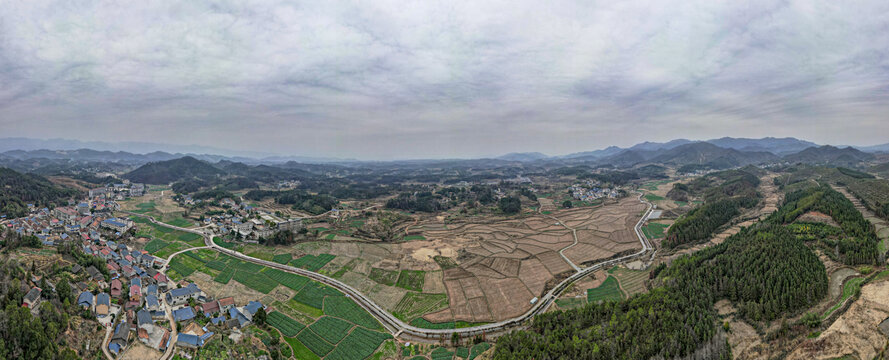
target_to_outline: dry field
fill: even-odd
[[[457,267],[443,270],[442,277],[449,299],[449,308],[423,317],[433,322],[457,321],[482,322],[498,321],[520,315],[531,307],[530,300],[544,293],[548,283],[560,275],[569,274],[575,270],[558,254],[560,250],[573,244],[574,238],[570,229],[577,230],[578,244],[565,251],[565,255],[576,264],[607,258],[624,251],[638,249],[639,245],[632,230],[645,206],[631,197],[596,209],[584,208],[560,210],[548,215],[534,215],[521,219],[476,223],[448,224],[447,229],[423,232],[429,241],[416,241],[403,244],[403,249],[417,249],[411,253],[415,261],[420,259],[431,250],[438,255],[447,256],[456,252]]]

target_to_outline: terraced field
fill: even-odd
[[[621,267],[614,267],[607,272],[614,276],[619,282],[620,287],[623,291],[628,296],[638,293],[648,292],[645,286],[645,282],[649,276],[649,272],[647,271],[632,270]]]
[[[587,301],[591,303],[601,301],[616,300],[620,300],[623,298],[623,294],[620,289],[617,279],[612,276],[608,276],[604,282],[597,288],[587,290]]]

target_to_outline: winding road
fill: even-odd
[[[159,222],[150,216],[126,211],[120,211],[131,215],[146,217],[153,223],[170,228],[200,235],[204,238],[205,246],[199,248],[207,248],[247,261],[288,272],[304,276],[337,289],[345,294],[376,318],[394,337],[407,336],[411,338],[438,341],[449,338],[455,333],[464,338],[480,335],[491,335],[523,326],[524,322],[536,315],[544,312],[567,287],[580,279],[601,268],[638,258],[654,249],[642,232],[641,227],[650,214],[653,207],[651,203],[645,201],[640,192],[638,200],[649,206],[635,226],[634,230],[642,245],[642,249],[635,253],[597,263],[585,268],[580,268],[569,261],[577,270],[573,275],[563,280],[545,294],[525,313],[515,318],[477,326],[454,329],[426,329],[413,326],[402,321],[384,309],[359,291],[340,281],[318,273],[299,268],[251,257],[239,252],[218,246],[212,240],[213,234],[193,229],[183,228]],[[194,249],[187,249],[177,253]]]

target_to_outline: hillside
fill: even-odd
[[[548,158],[548,156],[542,153],[538,152],[527,152],[525,153],[512,153],[506,154],[496,158],[497,159],[511,161],[518,161],[522,162],[527,161],[532,161],[544,159]]]
[[[777,160],[778,156],[768,152],[749,152],[723,148],[717,146],[706,142],[698,142],[679,146],[669,150],[649,160],[655,163],[679,165],[695,164],[706,165],[716,169],[755,164]]]
[[[0,168],[0,215],[6,215],[10,217],[19,217],[27,214],[27,204],[32,203],[38,206],[48,206],[65,202],[69,198],[74,197],[78,192],[74,190],[58,187],[53,184],[43,177],[29,174],[23,174],[7,168]]]
[[[124,175],[124,178],[137,183],[158,184],[167,184],[181,180],[194,178],[205,179],[211,179],[223,174],[224,172],[207,163],[188,156],[182,158],[165,161],[148,163]]]
[[[818,147],[811,147],[794,154],[791,154],[784,157],[784,160],[794,163],[800,162],[807,163],[827,164],[836,165],[854,165],[863,161],[868,161],[874,159],[874,155],[860,151],[851,147],[839,148],[828,145]]]
[[[758,139],[722,137],[724,138],[707,140],[708,143],[727,149],[733,149],[743,151],[764,151],[779,155],[789,154],[798,152],[810,147],[815,147],[819,145],[811,142],[790,137],[784,138],[779,138],[769,137]]]

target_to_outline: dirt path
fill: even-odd
[[[108,360],[113,360],[113,358],[108,348],[108,343],[112,333],[113,326],[110,325],[106,327],[106,332],[105,336],[101,345],[100,345],[105,356]]]

